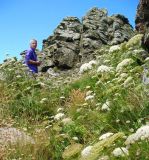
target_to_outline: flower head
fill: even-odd
[[[134,143],[139,140],[148,139],[149,139],[149,125],[145,125],[147,126],[143,126],[139,128],[136,132],[136,133],[133,134],[129,136],[128,137],[125,142],[126,145],[129,145]]]
[[[55,120],[59,120],[63,118],[64,117],[64,113],[59,113],[55,115],[54,118]]]
[[[116,70],[117,72],[121,72],[124,68],[125,67],[133,63],[134,62],[133,59],[129,58],[127,59],[125,59],[117,65]]]
[[[104,111],[109,111],[110,110],[109,106],[110,108],[110,102],[109,101],[105,101],[107,102],[103,104],[101,110]]]
[[[106,133],[99,137],[99,140],[103,140],[113,135],[114,134],[109,132],[107,133]]]
[[[87,157],[91,154],[91,150],[93,146],[89,146],[85,148],[84,148],[82,152],[81,151],[81,156],[85,158],[86,157]]]
[[[104,73],[108,73],[112,71],[111,70],[112,68],[105,65],[102,65],[98,67],[97,72],[98,73],[102,73],[100,74]]]
[[[120,50],[120,46],[118,45],[113,45],[115,46],[111,46],[109,50],[109,53],[116,52],[114,51],[119,51]]]
[[[111,153],[116,157],[122,157],[130,155],[129,154],[128,150],[124,147],[121,147],[114,149],[115,150]]]

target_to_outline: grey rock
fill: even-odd
[[[55,29],[54,34],[53,36],[49,36],[48,39],[43,41],[43,51],[48,55],[49,55],[50,60],[53,62],[54,66],[55,66],[61,69],[69,69],[73,67],[74,65],[78,60],[78,53],[80,52],[79,43],[80,42],[82,26],[80,20],[76,17],[67,17],[63,19],[63,20],[57,28]]]
[[[139,31],[141,26],[144,25],[145,26],[146,24],[149,28],[149,1],[147,0],[140,0],[139,4],[138,4],[136,17],[135,21],[136,25],[136,29]]]
[[[142,41],[141,43],[143,44],[141,44],[143,48],[149,52],[149,28],[147,29],[146,30],[146,31],[143,36]]]
[[[63,69],[68,69],[75,68],[79,62],[80,63],[91,60],[95,56],[94,51],[100,48],[104,45],[113,45],[121,43],[130,39],[133,35],[133,29],[129,23],[128,19],[122,15],[119,14],[111,16],[112,17],[108,16],[108,11],[105,9],[100,9],[95,7],[90,10],[87,13],[82,19],[82,23],[77,17],[68,17],[64,18],[54,31],[53,35],[49,36],[47,39],[43,40],[43,52],[49,57],[46,60],[45,66],[52,67],[57,67],[62,70]]]

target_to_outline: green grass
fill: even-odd
[[[0,71],[4,72],[6,76],[6,80],[0,82],[0,91],[1,89],[0,97],[2,104],[0,110],[0,125],[2,125],[2,120],[9,124],[11,118],[12,122],[12,126],[22,129],[26,128],[28,133],[30,133],[33,138],[36,137],[37,141],[35,145],[27,147],[22,149],[18,147],[12,150],[8,151],[4,158],[11,159],[17,159],[20,157],[26,160],[34,159],[45,160],[51,159],[52,160],[60,160],[67,146],[70,146],[77,143],[82,145],[85,147],[89,145],[103,144],[103,142],[99,142],[99,136],[105,133],[110,132],[117,133],[122,132],[126,137],[132,134],[131,129],[135,131],[140,127],[148,122],[149,108],[148,96],[145,90],[147,87],[142,84],[141,75],[144,68],[137,63],[137,57],[134,56],[134,49],[140,48],[137,41],[132,48],[129,48],[126,42],[121,45],[121,50],[110,53],[102,54],[97,67],[81,76],[78,80],[73,81],[69,84],[63,84],[59,86],[55,86],[55,80],[46,80],[44,76],[40,76],[36,80],[25,75],[23,68],[21,71],[21,64],[16,61],[13,63],[8,63],[5,67],[0,69]],[[96,148],[96,153],[94,160],[104,155],[108,155],[111,160],[120,159],[134,159],[134,154],[137,159],[141,160],[148,159],[148,153],[149,145],[147,141],[140,141],[129,147],[129,157],[116,158],[110,153],[117,147],[123,147],[125,140],[122,136],[121,138],[115,138],[113,146],[113,141],[108,145]],[[65,118],[71,118],[72,122],[64,125],[61,121],[54,120],[52,116],[56,115],[58,107],[64,109]],[[126,67],[119,73],[116,72],[116,67],[120,62],[127,58],[132,58],[134,62]],[[98,66],[103,65],[113,67],[113,72],[106,74],[97,74],[96,71]],[[93,92],[94,96],[92,100],[85,101],[86,94],[89,90]],[[110,101],[110,111],[106,111],[102,110],[102,106],[106,101]],[[128,76],[120,79],[120,74],[125,72]],[[133,79],[126,85],[125,85],[127,77],[131,77]],[[44,103],[40,103],[43,98],[47,99]],[[76,158],[72,157],[72,159],[79,159],[80,155],[77,155]],[[42,133],[36,133],[36,130],[42,130]],[[17,78],[15,72],[22,77]],[[77,137],[79,140],[73,140],[73,137]],[[63,99],[59,98],[62,96],[66,97]],[[111,62],[106,62],[105,60],[109,60]],[[96,52],[98,55],[101,51]],[[44,140],[40,138],[44,136]],[[99,152],[101,148],[103,152]],[[102,48],[102,53],[103,53],[104,48]]]

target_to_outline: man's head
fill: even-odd
[[[36,49],[37,45],[37,40],[33,39],[31,40],[30,41],[30,47],[34,49]]]

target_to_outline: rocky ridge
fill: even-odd
[[[95,7],[88,11],[86,15],[82,18],[82,22],[76,17],[65,17],[62,21],[54,31],[53,35],[49,36],[47,39],[43,40],[43,51],[45,55],[44,58],[41,56],[44,61],[44,65],[42,66],[42,70],[45,71],[49,68],[57,67],[62,70],[66,69],[70,69],[79,65],[80,63],[88,61],[95,58],[95,50],[100,48],[104,45],[114,45],[119,44],[125,41],[128,41],[132,36],[134,32],[132,27],[129,23],[128,19],[122,15],[119,14],[111,16],[108,16],[108,11],[105,9],[100,9]]]

